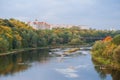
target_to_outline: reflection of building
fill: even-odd
[[[68,28],[77,27],[81,29],[88,29],[88,27],[84,25],[76,25],[62,24],[51,24],[44,22],[40,22],[37,20],[33,21],[35,22],[28,22],[28,26],[29,25],[36,29],[46,29],[59,28]]]

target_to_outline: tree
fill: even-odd
[[[106,49],[106,44],[102,41],[96,41],[92,48],[92,52],[94,53],[91,53],[95,56],[102,56],[102,52],[103,54],[105,47]]]
[[[120,63],[120,46],[118,46],[113,52],[113,57],[116,62]]]
[[[9,47],[9,41],[8,43],[7,39],[3,38],[5,37],[0,36],[0,52],[4,52],[8,51]]]
[[[104,38],[103,41],[106,42],[112,41],[112,37],[110,36],[108,36]]]
[[[21,40],[22,42],[22,37],[16,32],[15,34],[14,32],[12,45],[13,48],[12,49],[22,48],[21,47],[22,43]]]
[[[117,45],[120,45],[120,34],[118,35],[117,35],[113,38],[112,42]]]
[[[74,45],[78,45],[83,44],[83,40],[82,42],[79,38],[74,38],[76,39],[72,39],[69,43],[69,44]]]

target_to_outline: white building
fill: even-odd
[[[40,22],[37,20],[36,20],[32,22],[28,22],[28,25],[32,26],[34,29],[47,29],[60,28],[66,28],[79,27],[81,29],[90,29],[85,25],[76,25],[62,24],[51,24],[44,22]]]
[[[33,22],[28,22],[28,25],[32,26],[34,29],[52,29],[50,24],[49,24],[45,22],[40,22],[36,20]]]

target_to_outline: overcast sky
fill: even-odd
[[[52,24],[71,24],[82,25],[86,25],[92,28],[102,29],[108,29],[114,27],[112,28],[120,29],[120,0],[0,0],[0,18],[13,18],[18,19],[24,21],[32,21],[36,19],[37,19],[40,21],[45,21]]]

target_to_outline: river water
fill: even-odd
[[[116,78],[119,73],[120,73],[119,71],[115,72],[117,74],[113,74],[110,70],[103,70],[99,69],[99,65],[98,67],[96,66],[91,58],[90,51],[88,50],[79,50],[70,55],[65,56],[61,56],[62,53],[70,49],[70,48],[61,49],[59,48],[57,49],[53,49],[51,50],[47,49],[37,50],[33,50],[21,52],[15,54],[11,54],[6,56],[1,56],[0,59],[0,80],[119,80],[120,78]]]

